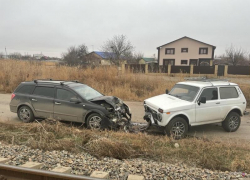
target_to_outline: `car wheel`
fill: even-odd
[[[225,131],[230,132],[235,132],[239,127],[241,123],[241,118],[239,114],[235,112],[230,112],[232,113],[229,113],[225,120],[222,123],[222,127],[223,127]]]
[[[168,135],[169,136],[173,137],[175,139],[180,139],[186,136],[188,131],[188,125],[185,119],[184,119],[180,117],[177,117],[175,118],[169,122],[170,123],[166,126],[165,131],[164,133]]]
[[[31,109],[27,106],[24,106],[20,107],[18,111],[18,115],[19,119],[25,123],[29,123],[34,121],[35,120],[34,115]]]
[[[87,119],[87,128],[92,129],[96,129],[100,130],[101,128],[102,117],[98,114],[96,113],[94,113],[90,115]]]

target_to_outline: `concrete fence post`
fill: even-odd
[[[125,74],[125,65],[126,64],[122,63],[122,68],[121,66],[122,72],[122,74]]]
[[[145,64],[145,74],[148,74],[148,64]]]
[[[227,77],[228,73],[228,65],[225,65],[224,70],[224,76]]]
[[[218,65],[215,65],[214,72],[214,74],[217,78],[218,74]]]
[[[127,64],[127,72],[130,73],[130,66],[131,65]]]
[[[213,66],[213,60],[210,60],[210,66]]]
[[[192,63],[190,66],[190,75],[194,75],[193,74],[194,65]]]
[[[168,64],[168,75],[172,74],[171,73],[171,64]]]

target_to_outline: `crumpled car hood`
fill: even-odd
[[[101,96],[96,98],[95,98],[91,100],[91,102],[104,101],[105,101],[111,105],[115,107],[115,105],[119,103],[119,99],[117,97],[111,96]]]

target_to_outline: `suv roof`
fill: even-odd
[[[30,81],[22,82],[22,84],[44,84],[49,85],[47,84],[55,85],[59,85],[74,86],[79,84],[83,84],[75,80],[76,81],[71,81],[55,80],[50,79],[48,80],[38,80]]]
[[[176,84],[182,84],[194,86],[200,87],[203,88],[201,87],[216,86],[237,86],[237,84],[226,81],[222,81],[213,80],[209,81],[190,81],[180,82]]]

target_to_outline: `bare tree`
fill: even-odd
[[[66,53],[62,53],[62,58],[64,62],[68,65],[82,65],[86,63],[86,60],[85,55],[88,54],[88,49],[86,45],[82,44],[77,47],[73,46],[69,47]]]
[[[12,52],[14,53],[10,53],[9,56],[10,59],[21,59],[22,56],[21,53],[17,52]]]
[[[237,48],[232,45],[230,47],[226,49],[225,57],[227,61],[233,65],[233,66],[240,65],[247,65],[245,64],[249,65],[247,54],[249,54],[246,51],[241,48]]]
[[[77,49],[78,59],[84,60],[85,59],[85,55],[89,53],[88,51],[88,47],[86,45],[82,44],[83,45],[79,45]]]
[[[138,52],[134,53],[134,59],[137,60],[141,60],[144,56],[145,55],[141,52]]]
[[[102,47],[103,51],[106,52],[106,56],[114,63],[112,64],[118,65],[122,62],[121,61],[129,59],[133,54],[134,47],[125,35],[116,35],[111,39],[106,41]]]
[[[144,54],[140,52],[135,52],[132,54],[131,55],[127,60],[128,63],[132,64],[133,63],[138,64],[139,63],[139,59],[140,60],[143,58]]]

